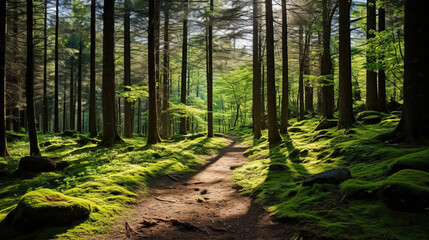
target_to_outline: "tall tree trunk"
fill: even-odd
[[[379,109],[377,89],[377,73],[371,70],[367,70],[366,81],[366,110],[377,110]],[[374,34],[371,32],[376,30],[376,5],[375,0],[367,0],[367,39],[369,40],[374,37]],[[367,51],[367,64],[373,64],[376,60],[373,53]]]
[[[306,35],[305,49],[304,51],[303,74],[305,75],[309,75],[310,73],[310,59],[309,55],[310,49],[311,30],[309,28],[309,32]],[[308,112],[314,112],[313,99],[313,88],[311,85],[310,81],[307,79],[305,82],[305,111]]]
[[[90,89],[89,112],[89,125],[90,137],[97,137],[97,128],[96,107],[96,73],[95,69],[96,61],[95,57],[96,53],[96,25],[95,27],[96,21],[96,0],[91,0],[91,31],[90,35],[91,40],[90,49]]]
[[[13,115],[12,122],[12,127],[14,132],[20,132],[21,130],[21,125],[22,123],[20,122],[21,116],[20,114],[21,112],[18,106],[18,103],[22,101],[22,89],[19,82],[17,77],[16,76],[12,76],[10,81],[18,87],[16,101],[14,101],[14,105],[15,105],[12,110],[12,117]],[[18,0],[13,0],[12,2],[12,6],[13,10],[12,17],[13,18],[12,25],[13,40],[12,53],[13,63],[17,63],[18,59],[17,57],[18,53],[17,48],[18,50],[18,31],[19,11],[17,1]]]
[[[378,72],[378,88],[379,106],[379,110],[382,112],[387,112],[386,93],[386,75],[383,66],[381,66],[381,68]],[[378,20],[379,28],[379,32],[381,32],[385,31],[386,27],[385,16],[385,6],[380,6],[379,11],[379,22]],[[380,55],[380,62],[383,62],[384,58],[383,54],[381,57]]]
[[[79,54],[78,73],[78,83],[77,96],[78,94],[77,101],[77,105],[78,103],[77,110],[77,130],[78,132],[82,132],[82,51],[83,46],[82,37],[80,40],[79,50]]]
[[[214,4],[214,0],[210,0],[210,10],[208,32],[208,40],[209,38],[208,45],[208,51],[209,55],[208,58],[209,62],[208,69],[207,90],[207,96],[208,126],[208,137],[213,137],[213,18]]]
[[[138,104],[137,109],[138,107],[137,114],[137,133],[140,134],[141,134],[142,130],[141,132],[141,99],[138,99]]]
[[[156,89],[155,52],[155,32],[156,22],[155,4],[155,0],[149,0],[149,18],[148,41],[148,61],[149,83],[149,92],[148,127],[147,144],[153,144],[157,143],[161,141],[159,134],[157,117],[156,110],[157,112]]]
[[[103,137],[100,144],[104,146],[112,146],[116,143],[122,141],[119,134],[118,129],[116,101],[115,71],[115,62],[114,47],[115,43],[114,38],[114,10],[115,0],[104,0],[104,7],[103,30],[103,70],[102,93],[103,119]]]
[[[1,105],[0,112],[0,157],[9,156],[9,153],[7,148],[6,133],[6,97],[5,99],[6,81],[5,61],[6,53],[6,1],[2,1],[0,4],[0,107]]]
[[[261,120],[261,130],[265,130],[267,127],[265,119],[266,114],[264,113],[266,112],[265,109],[266,109],[265,106],[265,66],[263,62],[264,61],[260,61],[260,63],[262,63],[261,83]]]
[[[67,117],[66,108],[66,101],[67,97],[66,99],[67,84],[65,83],[64,82],[63,98],[63,131],[66,131],[67,129],[67,120],[66,115]]]
[[[158,131],[159,133],[159,128],[162,127],[161,118],[161,95],[162,83],[160,77],[160,4],[161,0],[157,0],[156,2],[155,0],[155,68],[156,90],[156,101],[157,103],[156,108],[156,112],[158,124]]]
[[[70,117],[69,115],[70,121],[70,130],[75,130],[75,110],[74,91],[74,85],[75,87],[74,78],[74,59],[73,61],[74,56],[72,56],[70,62],[71,67],[70,70],[70,93],[69,98],[70,100],[69,105]]]
[[[253,120],[253,133],[255,139],[261,139],[261,115],[262,117],[261,109],[262,111],[261,102],[261,71],[259,53],[259,9],[257,0],[253,0],[253,101],[253,109],[252,107],[253,112],[252,116]]]
[[[34,97],[34,60],[33,29],[33,0],[29,0],[31,1],[27,1],[27,59],[26,82],[26,98],[27,122],[29,135],[30,147],[30,156],[40,156],[40,150],[39,146],[37,133],[35,116]]]
[[[351,61],[350,38],[350,11],[351,1],[346,1],[340,0],[339,3],[339,115],[338,128],[348,128],[352,126],[353,121],[352,96],[351,71]]]
[[[44,5],[44,50],[43,57],[44,61],[43,74],[43,125],[42,129],[45,134],[48,130],[48,107],[47,88],[47,47],[48,49],[47,42],[47,37],[48,39],[47,32],[47,13],[48,9],[47,6],[48,0],[45,0]]]
[[[125,0],[124,19],[124,87],[131,86],[131,65],[130,32],[130,0]],[[128,101],[125,98],[124,105],[124,133],[126,138],[132,138],[134,129],[134,120],[133,103]],[[130,89],[125,88],[125,91],[128,91]]]
[[[334,108],[335,103],[334,94],[334,80],[332,68],[332,64],[330,46],[331,40],[331,25],[333,13],[335,11],[336,7],[330,13],[329,8],[331,5],[331,0],[322,0],[322,9],[323,27],[322,48],[323,50],[321,60],[321,76],[323,76],[322,84],[321,97],[321,113],[324,118],[333,118]]]
[[[268,139],[270,143],[276,143],[282,141],[281,137],[279,133],[277,117],[276,99],[275,78],[275,70],[274,47],[274,36],[273,19],[272,0],[266,0],[265,7],[266,5],[266,34],[267,56],[267,100],[268,108],[267,106],[268,118]]]
[[[163,91],[162,114],[162,128],[161,137],[164,139],[168,139],[170,135],[170,131],[169,124],[170,124],[169,109],[168,111],[169,105],[170,92],[169,73],[170,69],[169,68],[169,19],[170,21],[169,14],[170,7],[169,3],[165,3],[164,8],[164,38],[163,61]]]
[[[299,112],[299,121],[303,120],[305,115],[304,100],[304,58],[305,60],[304,52],[303,29],[303,25],[299,26],[299,88],[298,92]]]
[[[287,129],[289,116],[289,84],[288,73],[289,75],[288,66],[288,47],[287,42],[288,38],[287,27],[287,5],[286,0],[282,0],[282,95],[281,112],[281,116],[280,133],[287,133]]]
[[[429,15],[421,9],[428,2],[423,0],[405,0],[405,20],[404,29],[405,51],[404,68],[405,72],[404,77],[404,106],[401,120],[394,132],[395,138],[394,140],[403,142],[412,145],[429,145],[429,80],[429,61],[427,56],[429,55],[429,26],[426,24],[429,20]]]
[[[55,78],[54,82],[55,86],[55,90],[54,117],[54,132],[57,133],[59,132],[59,74],[59,67],[58,63],[59,59],[58,53],[59,55],[59,44],[58,40],[59,22],[59,0],[56,0],[56,4],[55,31],[55,69],[54,78]]]
[[[187,66],[187,59],[188,31],[188,0],[185,0],[185,5],[183,23],[183,30],[182,57],[182,62],[181,83],[181,104],[186,105],[186,88]],[[186,117],[181,117],[180,120],[180,134],[186,134]]]

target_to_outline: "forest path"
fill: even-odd
[[[237,143],[238,137],[228,137],[232,142],[229,146],[223,149],[217,154],[208,159],[208,163],[200,168],[197,173],[191,174],[179,179],[172,178],[167,176],[163,177],[151,185],[151,195],[142,197],[139,203],[133,208],[138,212],[125,217],[115,226],[108,235],[98,238],[99,240],[122,239],[223,239],[290,239],[294,230],[292,226],[273,222],[265,211],[254,203],[250,197],[239,194],[235,187],[233,179],[233,169],[247,160],[242,153],[247,149],[244,145]],[[122,229],[125,223],[126,232]]]

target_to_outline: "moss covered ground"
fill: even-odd
[[[133,204],[137,202],[137,195],[145,194],[151,179],[168,174],[178,175],[194,171],[195,166],[203,164],[205,157],[215,153],[220,149],[228,145],[228,140],[224,138],[211,138],[201,137],[188,139],[184,137],[167,141],[151,146],[147,146],[144,138],[125,139],[124,143],[111,148],[100,147],[83,136],[64,136],[53,134],[39,135],[42,154],[60,161],[69,161],[70,166],[61,171],[46,173],[20,173],[16,171],[20,157],[28,155],[28,140],[25,136],[20,140],[8,144],[12,157],[0,158],[0,239],[86,239],[90,236],[101,234]],[[23,195],[36,189],[51,189],[67,196],[87,200],[93,209],[86,220],[74,223],[67,226],[55,226],[25,233],[18,228],[11,228],[5,219],[9,212],[13,211]]]
[[[250,194],[280,221],[286,221],[297,225],[301,236],[307,236],[319,239],[429,239],[429,217],[427,201],[429,190],[429,176],[428,172],[429,148],[405,148],[401,146],[384,143],[376,140],[376,136],[393,130],[400,119],[395,115],[376,114],[382,118],[381,123],[365,125],[363,119],[375,113],[362,113],[359,117],[363,120],[356,122],[353,128],[347,130],[334,128],[314,131],[319,121],[315,116],[299,122],[294,119],[290,123],[289,134],[282,135],[283,142],[271,146],[267,141],[267,131],[263,131],[263,139],[253,140],[252,129],[244,127],[231,131],[232,134],[241,135],[249,148],[245,153],[249,161],[234,171],[234,177],[243,194]],[[340,167],[345,167],[351,171],[352,179],[345,181],[341,185],[317,184],[310,186],[301,186],[305,178],[321,172]],[[390,187],[401,190],[402,195],[396,196],[399,203],[409,205],[423,204],[426,209],[415,212],[393,210],[387,206],[392,202]],[[274,164],[283,164],[289,168],[268,168]],[[382,198],[387,195],[388,199]]]

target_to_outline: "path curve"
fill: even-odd
[[[211,157],[208,161],[196,174],[190,175],[185,179],[176,179],[166,176],[161,178],[152,185],[151,195],[143,197],[135,208],[138,213],[127,217],[118,224],[126,227],[125,234],[123,228],[116,226],[107,236],[103,236],[98,240],[125,239],[200,239],[290,239],[293,234],[292,226],[273,222],[265,211],[254,203],[250,197],[239,194],[233,181],[233,169],[247,160],[242,153],[247,149],[244,145],[237,143],[238,137],[227,137],[232,141],[230,145],[223,149],[216,155]]]

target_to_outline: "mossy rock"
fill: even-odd
[[[7,142],[21,141],[24,140],[24,135],[22,134],[11,132],[7,132],[6,135]]]
[[[67,146],[63,144],[52,144],[54,145],[50,145],[45,148],[45,152],[53,152],[63,148]]]
[[[49,158],[40,156],[27,156],[20,159],[19,164],[18,170],[22,171],[35,172],[51,172],[56,170],[57,166],[56,167],[56,162]]]
[[[339,169],[334,169],[330,170],[317,174],[305,179],[302,185],[305,186],[311,186],[317,183],[320,184],[339,184],[351,178],[351,174],[349,170],[345,168],[337,168]]]
[[[73,130],[68,130],[64,131],[61,135],[61,136],[66,137],[76,137],[77,133],[77,131]]]
[[[327,129],[336,127],[338,124],[338,120],[323,119],[317,126],[315,130],[316,131],[324,129]]]
[[[300,128],[296,127],[292,127],[288,129],[288,132],[305,132]]]
[[[429,173],[417,170],[408,169],[404,169],[392,175],[384,182],[382,187],[378,191],[379,198],[390,208],[397,211],[414,212],[423,212],[429,210]]]
[[[81,145],[96,144],[100,143],[101,141],[97,139],[93,138],[91,138],[84,136],[80,136],[78,140],[76,142]]]
[[[193,140],[197,138],[203,137],[206,135],[203,133],[198,133],[200,134],[192,135],[188,136],[187,139],[189,140]]]
[[[356,120],[361,121],[366,117],[371,116],[378,116],[380,117],[386,114],[376,111],[364,111],[359,113],[358,113],[356,117]]]
[[[38,189],[40,190],[33,191],[26,194],[22,197],[15,208],[7,216],[5,220],[9,223],[18,228],[28,230],[33,230],[48,226],[58,226],[71,224],[79,220],[82,220],[88,217],[92,210],[92,204],[86,200],[68,196],[62,194],[49,189]]]
[[[353,199],[376,199],[377,195],[377,192],[380,186],[380,183],[378,182],[373,183],[355,179],[350,179],[340,184],[340,191],[342,195],[346,198]]]
[[[406,169],[412,169],[419,170],[427,172],[429,172],[429,149],[405,155],[400,157],[395,161],[389,165],[386,174],[389,175],[393,174],[401,170]]]
[[[370,125],[379,123],[383,120],[382,119],[380,116],[374,115],[369,115],[371,116],[367,116],[363,118],[362,119],[363,123],[367,125]]]

